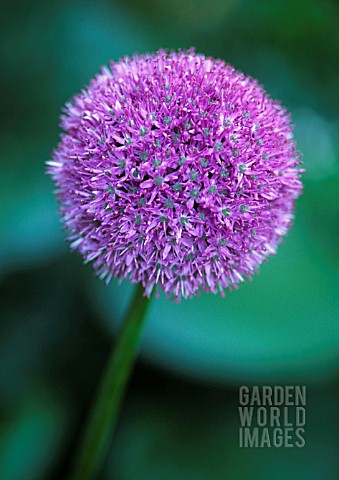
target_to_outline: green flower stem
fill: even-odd
[[[102,464],[108,449],[115,425],[117,422],[121,403],[137,352],[138,343],[149,301],[143,294],[143,287],[139,283],[129,309],[122,325],[119,337],[109,360],[100,386],[99,386],[97,398],[94,404],[76,459],[73,472],[69,480],[91,480],[95,478]]]

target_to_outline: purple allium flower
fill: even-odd
[[[148,297],[156,284],[168,295],[180,300],[199,293],[199,288],[215,293],[233,287],[245,277],[249,278],[268,255],[275,253],[278,244],[289,228],[293,217],[294,200],[301,192],[299,157],[293,139],[290,117],[284,108],[269,97],[258,83],[221,61],[206,57],[191,50],[174,53],[164,51],[122,59],[106,68],[78,95],[66,106],[61,125],[65,132],[48,168],[55,182],[63,220],[70,233],[71,248],[79,251],[87,262],[92,261],[97,274],[108,282],[112,276],[142,283]]]

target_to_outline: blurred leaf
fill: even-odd
[[[99,72],[101,66],[108,64],[110,60],[117,60],[126,55],[131,55],[136,52],[142,53],[157,46],[152,46],[152,40],[146,27],[135,18],[133,14],[114,2],[110,4],[104,2],[100,3],[78,1],[74,2],[63,3],[54,20],[53,27],[59,41],[53,44],[53,56],[58,77],[56,84],[56,79],[50,78],[54,83],[54,89],[67,94],[72,86],[78,90],[94,75]]]
[[[332,176],[339,171],[339,153],[336,147],[332,132],[331,124],[311,109],[304,108],[296,111],[293,117],[295,124],[295,136],[298,145],[298,149],[302,152],[303,156],[304,166],[306,170],[304,177],[307,180],[320,181]]]
[[[45,473],[55,460],[65,426],[65,415],[62,407],[57,401],[55,395],[40,388],[24,393],[19,404],[11,407],[10,414],[2,428],[0,439],[0,474],[2,480],[37,480],[45,478]]]
[[[0,187],[2,194],[2,202],[0,212],[1,231],[0,244],[0,263],[3,273],[4,269],[23,267],[50,257],[60,252],[64,248],[61,230],[61,225],[56,211],[57,207],[52,191],[53,187],[50,181],[45,175],[44,145],[38,146],[28,141],[24,141],[13,135],[6,134],[0,138],[0,144],[4,153],[3,170],[0,180]]]
[[[142,353],[154,362],[180,373],[188,374],[198,378],[219,381],[235,380],[240,378],[255,381],[276,378],[318,380],[327,374],[335,373],[339,365],[339,300],[337,295],[338,277],[335,271],[329,270],[323,258],[315,258],[312,246],[305,241],[306,230],[299,220],[286,240],[287,244],[280,246],[277,256],[270,258],[267,265],[263,265],[260,273],[252,282],[240,286],[239,290],[227,293],[225,298],[218,296],[202,294],[201,298],[196,298],[176,304],[162,297],[152,300],[145,331]],[[120,287],[114,282],[108,287],[93,278],[89,284],[89,291],[93,296],[93,304],[107,325],[113,329],[117,318],[121,318],[130,297],[131,288],[126,282]]]

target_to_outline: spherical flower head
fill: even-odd
[[[278,244],[289,228],[293,217],[294,201],[301,191],[299,156],[295,148],[290,117],[282,106],[270,98],[256,81],[224,63],[189,50],[169,53],[165,51],[123,59],[103,70],[82,92],[66,105],[61,123],[64,133],[47,169],[58,188],[57,193],[62,217],[68,231],[72,249],[78,250],[87,263],[92,261],[97,274],[108,282],[112,277],[128,278],[133,282],[141,282],[148,297],[155,286],[177,300],[195,295],[201,290],[221,293],[252,275],[267,256],[275,252]]]

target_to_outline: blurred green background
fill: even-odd
[[[256,78],[292,112],[298,146],[305,156],[304,192],[297,204],[296,222],[277,255],[261,268],[260,274],[223,299],[207,295],[176,305],[162,299],[153,301],[143,339],[140,359],[135,370],[110,455],[101,480],[211,480],[284,479],[331,480],[339,478],[339,351],[338,244],[339,222],[339,3],[335,0],[289,0],[273,2],[266,0],[127,0],[95,1],[17,0],[1,4],[0,45],[1,130],[0,285],[1,304],[0,369],[0,480],[63,479],[118,324],[132,294],[130,285],[113,283],[107,288],[94,278],[90,266],[83,267],[81,259],[67,250],[56,209],[52,183],[44,174],[44,163],[59,140],[58,117],[62,105],[97,73],[101,65],[133,53],[195,46],[197,51],[223,59]],[[243,384],[307,384],[308,390],[306,445],[303,449],[240,449],[238,445],[238,387]]]

